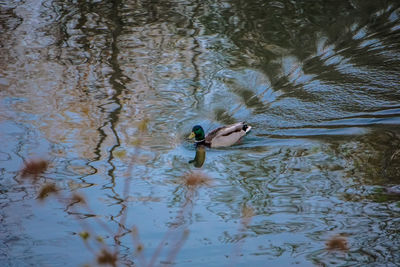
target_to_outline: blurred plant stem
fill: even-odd
[[[187,222],[191,219],[194,202],[198,187],[209,184],[210,178],[199,172],[191,172],[182,176],[182,184],[185,189],[184,194],[184,202],[176,217],[176,220],[172,223],[157,247],[155,251],[147,263],[146,259],[143,253],[144,247],[139,238],[139,231],[135,225],[133,228],[128,228],[126,224],[128,213],[128,199],[130,195],[130,190],[133,169],[137,161],[140,151],[143,136],[147,134],[147,124],[149,120],[146,118],[137,125],[137,134],[134,143],[133,155],[130,158],[127,169],[124,175],[122,198],[120,200],[122,208],[119,214],[118,228],[114,232],[106,222],[97,215],[90,207],[89,201],[84,195],[71,191],[67,193],[61,189],[54,183],[48,183],[40,184],[39,179],[48,168],[49,162],[45,160],[33,160],[27,161],[21,171],[21,177],[29,179],[33,184],[41,186],[38,196],[39,200],[44,201],[51,195],[55,197],[59,203],[66,206],[66,210],[69,214],[73,215],[83,230],[78,234],[83,241],[88,251],[96,257],[97,264],[104,265],[118,266],[118,263],[122,263],[120,257],[121,251],[121,237],[130,232],[132,235],[132,242],[135,248],[135,254],[138,261],[136,265],[141,266],[151,266],[158,265],[157,261],[163,248],[167,244],[172,244],[166,258],[166,262],[172,263],[180,250],[189,236],[189,232]],[[101,235],[96,233],[93,226],[89,224],[86,218],[93,218],[95,223],[101,227],[109,236],[113,237],[114,243],[112,246],[106,243]],[[176,237],[174,241],[170,242],[172,237]]]

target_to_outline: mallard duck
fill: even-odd
[[[243,122],[239,122],[234,124],[223,126],[213,130],[205,136],[203,128],[199,125],[195,125],[192,129],[189,139],[191,139],[194,137],[197,145],[203,145],[214,148],[219,147],[226,147],[234,145],[236,143],[251,130],[252,127]]]

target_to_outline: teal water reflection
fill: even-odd
[[[3,266],[50,265],[78,266],[88,263],[96,266],[96,254],[86,247],[78,233],[88,228],[101,237],[108,246],[119,251],[119,266],[145,265],[153,260],[154,265],[173,264],[178,266],[265,265],[301,266],[330,265],[399,266],[400,158],[400,4],[396,1],[239,1],[235,0],[213,1],[106,1],[12,0],[0,4],[0,139],[2,143],[0,150],[0,261]],[[205,131],[239,121],[247,121],[253,131],[235,146],[221,149],[197,149],[185,139],[194,124],[203,125]],[[20,171],[25,161],[33,158],[45,158],[50,164],[35,185],[20,178]],[[61,189],[60,196],[41,203],[36,200],[41,184],[54,183]],[[346,237],[348,250],[331,250],[325,244],[335,236]],[[91,210],[68,202],[68,196],[76,194],[85,198]],[[192,188],[208,176],[211,183]],[[132,235],[134,225],[140,237]],[[159,244],[163,249],[155,260]],[[187,238],[180,248],[180,238]]]

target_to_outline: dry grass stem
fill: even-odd
[[[245,227],[247,227],[250,223],[251,220],[254,215],[254,211],[253,208],[246,206],[244,206],[242,210],[242,225]]]
[[[27,161],[21,171],[21,176],[24,178],[31,178],[34,180],[36,180],[39,176],[40,174],[44,173],[47,169],[49,165],[49,162],[45,160],[41,159],[37,159],[35,160],[31,160]]]
[[[41,188],[39,192],[38,197],[39,200],[43,200],[51,194],[56,194],[58,193],[58,189],[55,184],[51,183],[50,184],[46,184]]]
[[[135,227],[133,227],[131,231],[133,242],[134,245],[136,245],[136,253],[139,265],[140,266],[147,266],[146,260],[143,254],[144,247],[140,240],[138,229]]]
[[[334,250],[347,251],[348,249],[348,243],[345,237],[339,235],[335,235],[326,242],[326,249],[329,250]]]
[[[241,213],[241,220],[240,224],[239,233],[241,233],[245,238],[245,233],[247,228],[250,223],[252,218],[254,215],[254,209],[251,207],[247,206],[243,206]],[[238,258],[241,254],[242,248],[244,244],[245,240],[244,238],[238,240],[240,241],[236,243],[233,252],[231,260],[231,264],[232,266],[236,266],[237,264]]]
[[[86,231],[82,231],[84,232],[79,233],[79,235],[84,241],[88,240],[89,236],[90,238],[90,233]]]
[[[195,171],[185,174],[182,178],[182,182],[187,188],[191,189],[199,187],[199,186],[208,185],[211,183],[211,179],[206,175],[199,171]]]
[[[97,260],[98,264],[102,265],[106,265],[117,266],[117,260],[118,258],[116,254],[114,253],[112,253],[105,249],[102,249],[100,255],[98,255]]]
[[[173,247],[169,253],[167,260],[167,262],[172,263],[180,250],[184,244],[187,239],[189,235],[189,230],[185,229],[183,232],[181,237]]]

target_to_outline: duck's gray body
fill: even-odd
[[[222,147],[226,147],[234,145],[236,143],[251,130],[252,127],[247,125],[243,122],[239,122],[237,123],[220,127],[212,131],[206,136],[205,140],[205,144],[213,148]]]

